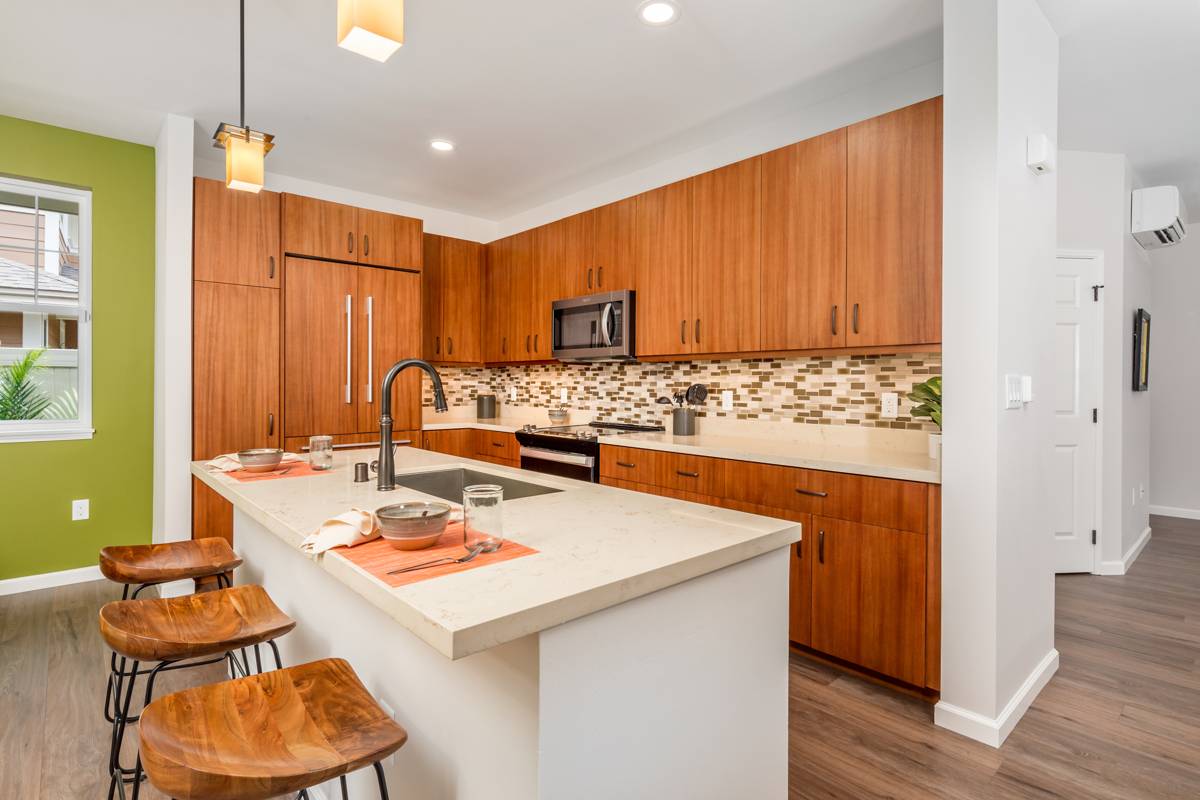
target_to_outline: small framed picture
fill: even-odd
[[[1132,386],[1134,392],[1148,390],[1150,343],[1150,333],[1151,315],[1144,309],[1139,308],[1135,314],[1133,340],[1133,377]]]

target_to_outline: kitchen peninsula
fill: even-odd
[[[304,624],[279,642],[288,665],[333,655],[350,659],[369,690],[390,708],[412,738],[387,772],[396,795],[425,798],[540,798],[784,797],[787,790],[788,571],[791,546],[802,534],[796,523],[401,447],[396,454],[398,480],[409,474],[465,466],[557,491],[504,502],[506,535],[537,553],[392,589],[335,550],[313,561],[299,551],[300,541],[323,521],[352,507],[368,509],[424,495],[403,487],[380,494],[373,483],[353,483],[351,464],[369,451],[339,454],[328,474],[242,483],[193,463],[193,474],[234,505],[235,542],[245,561],[236,581],[262,583],[283,610]]]

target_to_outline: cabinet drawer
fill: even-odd
[[[636,448],[632,448],[604,445],[601,449],[601,476],[621,481],[638,483],[645,485],[654,485],[657,480],[658,451]]]
[[[659,454],[656,485],[668,489],[672,489],[705,496],[718,497],[725,496],[725,470],[722,459],[663,452]]]
[[[519,446],[514,435],[510,433],[484,430],[476,430],[475,451],[479,457],[487,459],[496,459],[507,462],[519,461]]]
[[[750,462],[725,461],[726,494],[732,499],[755,505],[806,513],[823,513],[830,495],[836,492],[839,475],[834,473]]]

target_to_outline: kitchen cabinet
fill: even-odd
[[[282,228],[283,250],[290,255],[420,270],[422,247],[422,221],[415,219],[292,194],[284,194],[282,198]]]
[[[359,433],[378,429],[378,397],[384,373],[396,360],[420,354],[420,276],[416,273],[288,257],[285,261],[283,338],[284,366],[285,436],[290,437]],[[412,429],[420,427],[420,379],[415,373],[397,378],[392,410],[396,429]]]
[[[268,191],[253,193],[228,190],[222,181],[201,178],[194,178],[193,280],[275,288],[280,286],[280,194]]]
[[[942,149],[942,99],[938,97],[849,126],[847,133],[847,300],[850,314],[846,343],[850,346],[912,345],[941,342]]]
[[[688,330],[692,307],[692,182],[681,181],[638,195],[636,216],[637,246],[636,282],[637,290],[636,345],[638,356],[687,354],[693,352]]]
[[[360,450],[361,460],[369,462],[375,460],[379,439],[378,430],[359,433],[332,435],[334,451]],[[417,446],[421,438],[421,430],[405,430],[393,429],[393,445],[398,446]],[[309,445],[309,437],[290,437],[284,439],[284,448],[288,453],[307,454]]]
[[[762,347],[763,351],[821,349],[845,346],[848,323],[846,295],[846,129],[841,129],[770,152],[762,156]]]
[[[438,363],[481,363],[483,358],[481,339],[481,297],[484,274],[484,248],[480,244],[464,240],[425,234],[424,243],[423,307],[425,315],[424,330],[424,349],[426,359]]]
[[[507,307],[497,307],[496,312],[501,321],[502,349],[506,351],[503,361],[518,362],[545,360],[550,357],[550,308],[552,289],[557,283],[547,279],[548,259],[537,256],[539,232],[535,229],[510,236],[505,248],[508,286]],[[505,272],[497,272],[495,278],[505,282]]]
[[[475,458],[477,446],[476,430],[465,428],[460,429],[434,430],[422,431],[422,449],[464,458]]]
[[[692,273],[690,282],[692,291],[690,322],[693,354],[751,352],[759,349],[760,335],[762,277],[761,262],[761,237],[760,158],[754,157],[693,177]]]
[[[628,198],[591,210],[588,214],[591,218],[592,244],[592,258],[587,275],[586,293],[608,292],[627,289],[636,289],[637,247],[637,198]]]
[[[275,289],[195,280],[193,287],[193,409],[192,456],[199,460],[254,447],[278,447],[281,433],[280,414],[279,324],[280,312],[279,291]],[[216,536],[232,539],[232,517],[228,502],[196,481],[194,490],[193,537]]]
[[[543,283],[542,292],[547,302],[546,314],[550,313],[549,305],[557,300],[580,296],[595,292],[595,265],[593,255],[593,214],[586,212],[561,219],[538,228],[538,272]]]
[[[511,357],[510,344],[513,340],[512,311],[515,298],[512,266],[513,236],[488,243],[484,248],[484,275],[481,299],[481,334],[483,357],[486,362],[495,363],[508,361]]]
[[[518,466],[520,458],[520,447],[514,434],[500,431],[476,430],[474,457],[478,459],[510,466]]]

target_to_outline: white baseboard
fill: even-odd
[[[1200,509],[1196,509],[1155,505],[1149,505],[1149,514],[1196,520],[1200,520]]]
[[[1107,576],[1124,575],[1140,555],[1150,540],[1152,534],[1152,530],[1148,525],[1142,532],[1138,538],[1124,554],[1121,560],[1101,561],[1098,574]]]
[[[1000,747],[1040,692],[1059,668],[1059,652],[1052,648],[1030,674],[999,715],[993,719],[943,701],[936,703],[934,720],[937,725],[993,747]]]
[[[30,591],[98,580],[104,578],[97,565],[49,573],[0,580],[0,596],[15,594]]]

